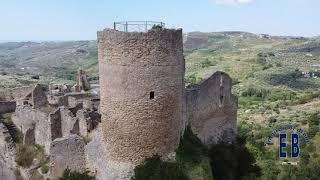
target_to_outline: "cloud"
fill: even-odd
[[[244,4],[248,4],[253,2],[255,0],[215,0],[216,3],[222,5],[233,5]]]

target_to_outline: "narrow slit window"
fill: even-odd
[[[221,107],[223,104],[223,100],[224,96],[222,95],[220,95],[220,101],[219,102]]]
[[[150,93],[150,99],[154,99],[154,92],[152,90]]]

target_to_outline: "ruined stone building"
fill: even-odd
[[[76,83],[74,87],[75,91],[77,92],[86,91],[90,90],[90,84],[88,80],[87,81],[87,76],[85,71],[81,69],[78,69],[76,79]]]
[[[129,179],[132,174],[133,167],[141,162],[146,158],[157,154],[166,159],[174,158],[175,152],[179,144],[180,139],[186,126],[190,125],[193,131],[204,143],[208,145],[222,141],[232,141],[236,133],[237,98],[231,94],[231,78],[223,72],[217,72],[197,87],[185,87],[184,77],[185,73],[185,63],[183,55],[183,47],[182,30],[168,29],[156,27],[144,32],[125,32],[112,29],[107,29],[98,32],[98,48],[101,106],[103,142],[105,147],[104,158],[107,163],[106,174],[102,179]]]
[[[3,123],[0,117],[0,177],[7,179],[17,179],[17,173],[24,179],[33,179],[40,176],[38,172],[39,164],[35,163],[31,167],[27,168],[18,167],[15,161],[15,145],[12,141],[11,133],[19,128],[23,135],[22,143],[26,145],[39,145],[43,147],[45,152],[49,157],[48,165],[51,171],[45,177],[56,178],[62,175],[63,171],[67,168],[81,172],[85,172],[86,168],[85,142],[83,137],[87,136],[89,132],[95,129],[100,121],[100,115],[98,112],[99,106],[99,102],[96,97],[91,97],[88,92],[78,93],[80,92],[60,93],[45,92],[42,86],[38,85],[34,85],[27,87],[21,87],[12,89],[2,90],[0,96],[3,103],[10,102],[14,102],[14,107],[4,113],[13,112],[11,119],[14,124],[14,126]]]
[[[220,142],[230,142],[234,139],[236,134],[237,106],[237,98],[231,93],[232,81],[230,77],[226,73],[222,72],[216,72],[210,77],[201,84],[197,86],[191,86],[186,88],[187,112],[188,121],[193,131],[202,141],[204,143],[208,145],[214,144]]]
[[[23,145],[41,145],[48,156],[49,173],[45,174],[39,174],[37,160],[28,168],[18,167],[15,161],[16,150],[10,134],[10,128],[0,121],[0,178],[17,179],[17,171],[23,179],[29,180],[39,176],[45,178],[57,178],[61,176],[64,170],[68,168],[75,171],[82,172],[89,170],[97,179],[106,180],[130,179],[133,174],[133,169],[145,159],[156,154],[161,155],[164,160],[175,160],[175,152],[186,127],[189,126],[204,144],[209,145],[223,141],[230,142],[234,140],[236,133],[237,99],[231,92],[232,80],[226,73],[217,72],[199,85],[185,87],[185,61],[183,55],[183,47],[182,30],[166,29],[160,26],[156,26],[144,32],[126,32],[113,29],[107,29],[98,32],[98,50],[100,91],[97,87],[91,86],[84,71],[78,70],[74,88],[64,84],[50,84],[47,92],[39,85],[4,90],[0,90],[0,113],[12,113],[11,119],[17,129],[23,133]]]

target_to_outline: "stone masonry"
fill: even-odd
[[[177,147],[185,126],[190,125],[194,132],[205,144],[209,145],[223,141],[230,142],[234,140],[236,134],[237,98],[231,94],[232,81],[230,77],[222,72],[217,72],[197,87],[189,87],[185,89],[184,77],[185,65],[183,54],[182,31],[162,28],[153,28],[146,32],[122,32],[108,29],[98,32],[98,51],[100,86],[100,110],[102,118],[102,130],[105,149],[105,157],[111,171],[106,173],[113,173],[112,179],[131,179],[123,175],[132,173],[130,166],[139,164],[142,160],[155,154],[161,155],[165,158],[174,153]]]
[[[16,175],[17,165],[15,161],[15,154],[16,152],[15,145],[13,142],[13,140],[9,133],[9,132],[5,125],[0,122],[0,180],[14,180],[17,178]]]
[[[83,138],[77,135],[70,135],[70,136],[63,138],[59,138],[55,140],[51,143],[50,150],[50,173],[52,177],[60,177],[65,169],[70,169],[74,171],[80,172],[84,172],[86,169],[86,165],[85,144]]]
[[[76,92],[86,91],[90,90],[90,84],[87,78],[87,76],[84,70],[80,69],[77,71],[76,82],[76,86],[75,84],[74,88]]]
[[[174,153],[179,143],[182,126],[184,94],[184,75],[185,65],[183,56],[182,29],[177,30],[157,28],[158,29],[152,29],[145,33],[135,32],[123,32],[107,29],[98,33],[98,51],[100,83],[102,126],[104,138],[107,148],[108,146],[106,155],[108,160],[120,163],[131,163],[136,164],[155,154],[166,156]]]
[[[0,101],[0,114],[9,113],[15,112],[16,106],[16,101]]]
[[[230,77],[225,73],[221,72],[216,72],[199,86],[195,87],[190,87],[186,89],[187,105],[187,114],[188,122],[191,127],[193,131],[205,144],[209,145],[220,142],[230,142],[234,140],[236,132],[237,106],[237,98],[231,94],[232,81]]]

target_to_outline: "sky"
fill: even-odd
[[[206,32],[229,31],[243,31],[255,33],[264,33],[274,35],[307,36],[316,36],[320,35],[320,0],[160,0],[62,0],[1,0],[0,5],[0,40],[5,41],[24,41],[28,40],[32,41],[59,40],[92,40],[96,39],[96,32],[105,28],[113,26],[113,22],[118,21],[133,21],[137,20],[142,21],[149,20],[166,22],[166,27],[173,28],[183,28],[183,32],[199,31]]]

